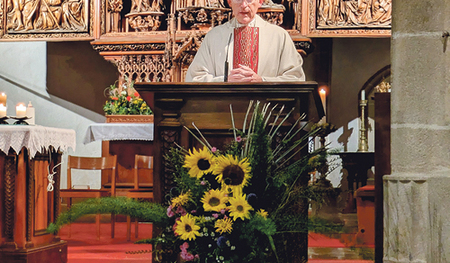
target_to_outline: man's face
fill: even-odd
[[[228,3],[231,7],[234,15],[239,23],[243,24],[247,24],[253,20],[256,14],[259,7],[260,7],[263,0],[228,0]]]

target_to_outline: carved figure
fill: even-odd
[[[61,24],[64,29],[76,29],[81,30],[87,27],[86,26],[82,13],[83,9],[83,4],[82,0],[69,0],[62,3],[62,22]]]
[[[371,11],[370,6],[371,8],[371,3],[367,0],[352,0],[346,2],[347,6],[346,11],[347,18],[347,22],[348,24],[359,25],[361,24],[366,25],[372,22]]]
[[[110,12],[111,20],[110,18],[111,24],[111,32],[118,32],[119,30],[119,26],[120,14],[119,14],[123,8],[123,5],[122,0],[109,0],[108,3],[108,11]]]
[[[23,0],[8,0],[7,4],[8,10],[9,13],[11,18],[10,21],[7,26],[7,29],[11,29],[20,30],[24,28],[23,24],[22,13],[24,2]]]
[[[163,4],[162,0],[153,0],[151,8],[151,10],[155,12],[159,12],[161,11],[161,7]]]
[[[40,11],[39,16],[35,24],[35,29],[41,29],[45,30],[57,28],[61,28],[60,27],[59,25],[62,11],[61,4],[61,0],[38,0],[39,4],[39,10],[37,11]]]
[[[267,8],[278,9],[285,10],[285,7],[281,4],[276,4],[271,0],[264,0],[260,8]]]
[[[373,9],[373,19],[374,21],[378,21],[378,23],[383,24],[390,23],[392,15],[392,1],[390,0],[375,0],[373,6],[372,11]]]

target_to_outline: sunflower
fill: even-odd
[[[222,188],[230,190],[237,195],[242,192],[243,187],[247,185],[250,177],[251,168],[247,158],[245,158],[240,161],[239,162],[238,158],[231,155],[227,155],[218,157],[217,162],[216,168],[214,172],[219,175],[216,178],[217,181],[222,184]]]
[[[195,240],[197,235],[198,236],[201,234],[197,231],[200,229],[200,226],[196,225],[196,220],[192,215],[188,214],[184,215],[186,216],[181,216],[180,220],[177,225],[175,229],[175,233],[179,235],[182,240],[187,240],[187,239],[191,240]]]
[[[263,209],[261,209],[257,211],[257,214],[261,215],[262,217],[266,219],[268,215],[268,212]]]
[[[189,154],[185,158],[185,163],[183,167],[189,168],[189,173],[190,177],[195,177],[199,179],[205,174],[213,172],[214,168],[214,161],[215,157],[212,154],[205,146],[203,149],[198,151],[194,148],[192,152],[189,149]]]
[[[211,190],[207,192],[206,192],[201,200],[202,203],[203,201],[203,207],[205,211],[213,211],[220,212],[221,210],[226,208],[226,204],[228,197],[226,196],[226,192],[218,190]]]
[[[229,199],[230,206],[229,207],[230,212],[230,216],[232,216],[235,222],[237,218],[242,218],[240,219],[245,220],[245,218],[249,219],[250,217],[250,210],[254,210],[253,209],[248,203],[246,200],[246,196],[245,194],[243,195],[237,195]]]
[[[190,193],[188,192],[184,194],[181,194],[178,196],[172,199],[171,202],[172,207],[176,207],[185,205],[189,200],[190,196]]]
[[[225,219],[220,219],[216,221],[215,226],[216,228],[216,232],[218,232],[221,234],[225,233],[223,232],[231,233],[233,229],[232,226],[232,222],[231,218],[223,218]]]

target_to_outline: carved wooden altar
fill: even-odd
[[[231,18],[231,11],[226,0],[45,0],[1,0],[0,5],[0,40],[12,40],[16,41],[32,39],[51,41],[88,40],[99,54],[116,65],[122,79],[127,77],[138,82],[182,82],[186,71],[206,33],[210,28],[224,23]],[[298,50],[305,57],[313,50],[310,37],[356,36],[361,37],[390,37],[392,1],[388,0],[292,0],[287,1],[277,0],[265,0],[258,12],[261,17],[288,30]]]
[[[155,201],[161,202],[170,189],[174,185],[173,176],[163,157],[176,143],[187,148],[194,146],[196,141],[183,126],[193,129],[193,122],[200,129],[207,140],[219,149],[232,137],[231,127],[230,104],[232,105],[236,128],[241,128],[250,100],[258,100],[262,102],[269,102],[273,105],[285,105],[286,109],[295,108],[290,124],[306,112],[308,121],[317,122],[324,116],[324,112],[317,89],[317,82],[289,82],[287,83],[214,83],[137,83],[135,87],[144,99],[150,104],[154,104],[155,123],[154,152],[154,191]]]

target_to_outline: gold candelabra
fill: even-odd
[[[361,117],[360,132],[359,141],[358,152],[367,152],[368,150],[368,140],[366,134],[365,119],[366,121],[365,114],[365,108],[367,105],[367,100],[363,99],[361,101],[360,99]]]

